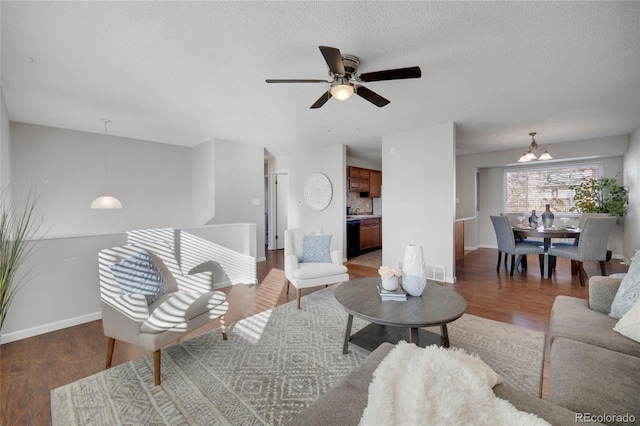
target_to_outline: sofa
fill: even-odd
[[[589,281],[589,300],[565,296],[557,296],[552,309],[549,336],[550,360],[549,401],[578,413],[587,413],[598,416],[607,416],[599,419],[608,424],[640,424],[640,343],[622,335],[613,330],[618,320],[609,316],[612,303],[623,278],[593,276]]]
[[[622,335],[613,330],[618,320],[609,316],[611,305],[623,278],[594,276],[589,281],[589,300],[566,296],[557,296],[552,307],[549,332],[550,364],[549,390],[547,399],[538,398],[502,384],[495,386],[493,390],[497,397],[507,400],[520,410],[533,413],[554,425],[574,425],[578,423],[601,424],[640,424],[640,343]],[[368,391],[373,373],[379,364],[395,345],[383,343],[345,377],[339,384],[332,388],[291,421],[290,425],[358,425],[368,402]]]
[[[351,371],[339,384],[329,390],[305,410],[290,421],[290,425],[310,426],[347,425],[358,425],[363,412],[367,405],[369,384],[372,379],[372,375],[378,365],[395,345],[388,343],[383,343],[360,364]],[[498,384],[493,389],[497,397],[510,401],[519,410],[533,413],[554,425],[576,425],[575,414],[569,410],[545,400],[537,398],[502,384]]]

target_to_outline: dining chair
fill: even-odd
[[[501,263],[502,253],[505,253],[505,256],[511,254],[511,262],[510,275],[513,276],[514,271],[528,254],[537,254],[542,257],[544,254],[544,248],[537,245],[516,240],[513,231],[511,224],[506,216],[490,216],[493,225],[495,230],[498,249],[498,258],[497,271],[499,271]],[[544,264],[541,259],[541,265]],[[516,254],[519,257],[516,259]]]
[[[577,245],[565,245],[551,246],[548,250],[548,255],[561,257],[569,259],[576,264],[581,286],[584,286],[587,276],[583,264],[584,262],[595,261],[599,262],[602,275],[606,275],[605,263],[607,255],[607,246],[610,235],[617,220],[617,217],[587,217],[584,222]]]

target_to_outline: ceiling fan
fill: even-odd
[[[354,55],[342,55],[339,49],[326,46],[318,46],[329,68],[329,74],[333,80],[303,79],[267,79],[265,83],[331,83],[330,89],[319,98],[310,108],[314,109],[322,107],[331,97],[341,100],[346,100],[354,93],[379,107],[387,105],[390,101],[360,84],[366,82],[415,78],[421,78],[421,71],[418,66],[412,67],[379,71],[359,74],[357,70],[361,60]]]

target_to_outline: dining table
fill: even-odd
[[[542,238],[544,251],[545,251],[542,270],[542,277],[547,279],[551,277],[554,262],[550,261],[547,251],[551,245],[551,239],[563,239],[570,238],[575,239],[580,236],[580,229],[576,227],[555,227],[545,228],[543,227],[535,228],[517,225],[513,227],[514,237],[523,239],[531,237],[534,238]]]

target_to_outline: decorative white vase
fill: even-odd
[[[390,291],[394,291],[398,288],[399,284],[397,276],[393,276],[389,277],[383,277],[382,280],[382,288],[385,290]]]
[[[426,268],[423,251],[421,246],[413,245],[409,244],[406,248],[402,266],[403,278],[403,288],[410,296],[421,296],[426,285]]]

